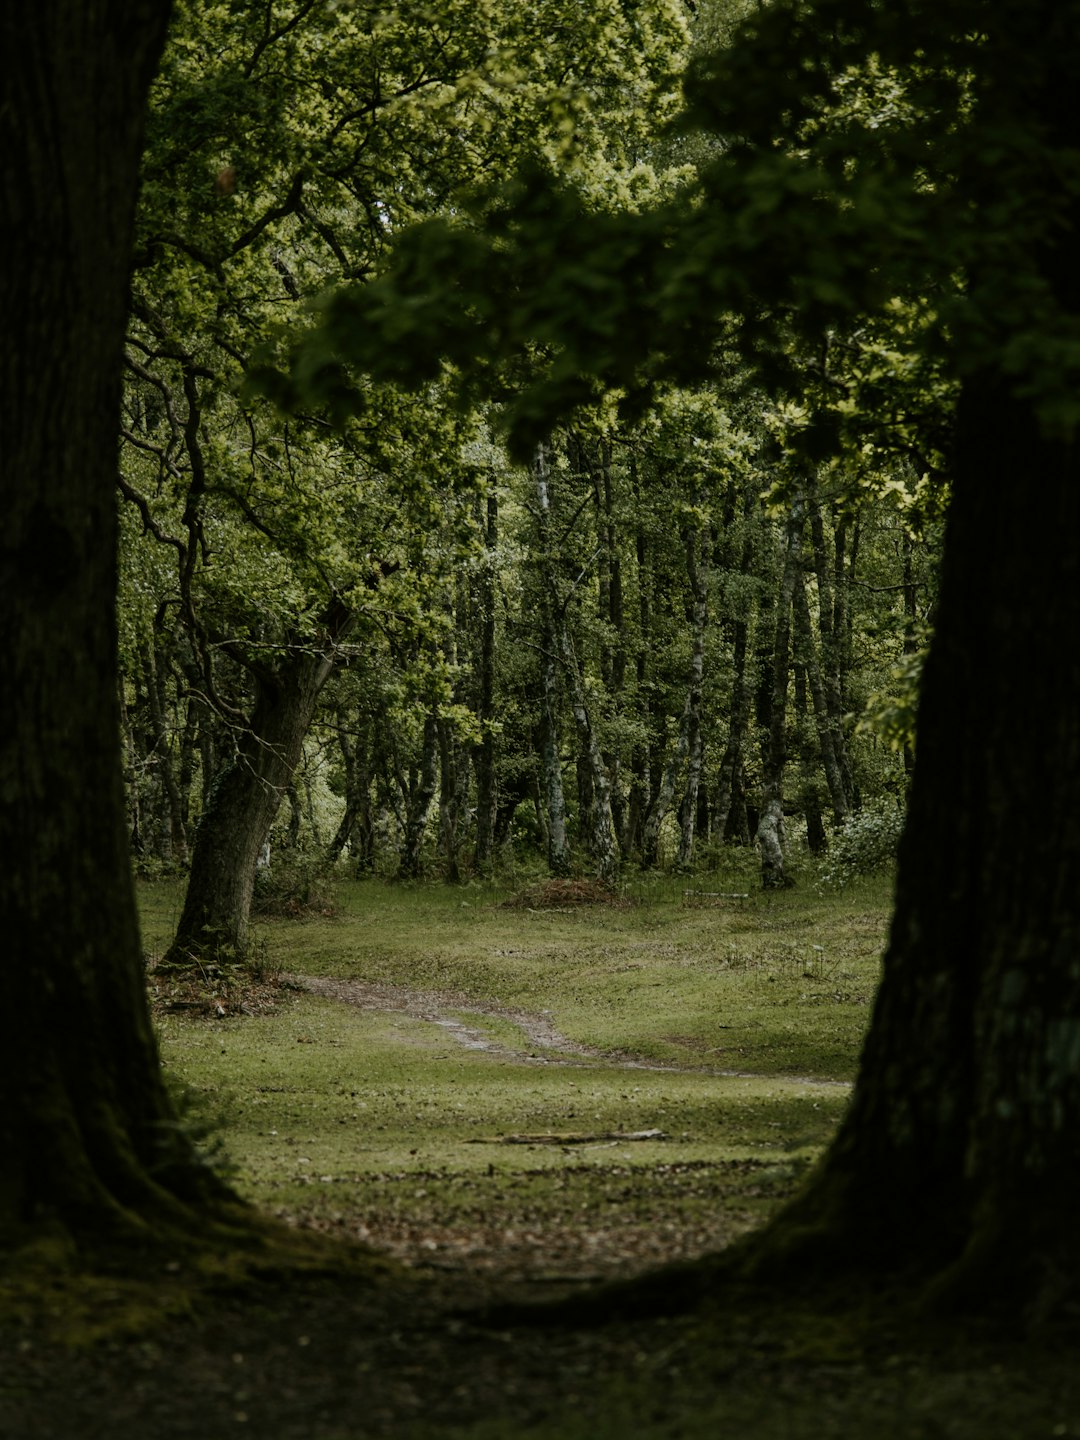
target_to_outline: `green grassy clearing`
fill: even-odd
[[[642,888],[633,906],[547,911],[509,905],[498,891],[353,882],[340,884],[334,916],[263,923],[259,937],[269,966],[287,973],[398,987],[442,998],[430,1016],[365,1009],[305,993],[273,1015],[209,1020],[167,1015],[158,1024],[165,1063],[203,1109],[217,1113],[237,1188],[266,1209],[380,1244],[418,1264],[494,1264],[497,1255],[536,1278],[613,1272],[719,1246],[771,1209],[828,1141],[843,1110],[878,971],[889,895],[884,881],[828,898],[801,891],[734,901],[683,897],[684,881]],[[181,897],[170,884],[142,886],[144,936],[151,951],[166,943]],[[584,1055],[539,1042],[522,1027],[523,1015],[541,1016]],[[656,1130],[655,1139],[622,1141],[620,1134]]]
[[[239,1190],[263,1208],[332,1234],[363,1239],[411,1265],[449,1301],[569,1295],[581,1281],[631,1273],[716,1249],[771,1214],[829,1139],[843,1110],[877,979],[890,895],[884,880],[821,898],[808,889],[684,905],[681,880],[638,885],[635,907],[554,912],[503,905],[506,892],[343,882],[335,915],[260,926],[266,965],[282,972],[386,988],[387,1011],[294,991],[277,1012],[212,1019],[177,1013],[158,1020],[165,1064],[190,1098],[193,1126],[215,1120]],[[420,1289],[412,1316],[372,1327],[362,1286],[292,1286],[199,1328],[189,1350],[182,1331],[172,1332],[148,1395],[185,1408],[170,1436],[235,1434],[241,1421],[284,1440],[359,1440],[363,1435],[468,1440],[701,1440],[744,1435],[755,1440],[1008,1440],[1080,1434],[1080,1395],[1069,1337],[1016,1342],[907,1312],[886,1294],[720,1291],[706,1308],[671,1320],[626,1321],[606,1331],[489,1332],[426,1314]],[[179,889],[160,882],[140,889],[147,948],[161,951],[179,912]],[[527,1017],[542,1016],[565,1038],[539,1036]],[[178,1353],[192,1396],[176,1394]],[[700,888],[747,890],[727,877]],[[422,1004],[405,1005],[404,991],[425,992]]]

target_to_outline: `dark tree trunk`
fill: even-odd
[[[718,775],[714,822],[715,829],[722,841],[727,841],[737,834],[741,843],[748,843],[745,812],[745,798],[742,786],[742,758],[745,733],[750,713],[752,690],[747,673],[750,620],[743,600],[732,625],[732,658],[733,678],[728,733]],[[743,503],[744,534],[739,574],[745,577],[752,574],[754,549],[751,519],[757,503],[756,489],[748,486]]]
[[[1076,445],[1046,440],[1028,406],[988,383],[969,385],[961,402],[955,474],[935,635],[925,671],[919,718],[919,748],[899,866],[896,907],[881,985],[847,1121],[810,1190],[765,1240],[773,1256],[813,1237],[835,1243],[853,1264],[919,1263],[940,1270],[939,1293],[1036,1299],[1045,1305],[1075,1292],[1080,1275],[1080,1128],[1080,729],[1075,723],[1080,703],[1080,459]]]
[[[166,676],[156,657],[153,645],[147,644],[141,654],[145,680],[156,770],[161,781],[163,819],[160,849],[161,858],[183,864],[187,861],[188,840],[185,822],[185,802],[177,776],[174,771],[170,752],[169,727],[166,722]]]
[[[690,754],[696,737],[700,742],[701,707],[708,600],[707,586],[698,558],[699,532],[695,529],[683,535],[691,600],[692,647],[683,712],[674,745],[663,767],[659,785],[652,796],[642,827],[642,864],[646,867],[656,866],[659,855],[659,837],[663,823],[671,808],[679,775]],[[700,750],[696,757],[697,775],[691,773],[687,785],[693,785],[696,805],[696,788],[700,775]],[[680,862],[687,843],[680,825]],[[691,816],[689,841],[692,846],[693,820]]]
[[[688,869],[693,861],[694,837],[698,806],[698,796],[704,756],[702,717],[705,642],[708,617],[708,578],[703,556],[698,553],[700,538],[696,532],[690,532],[686,538],[687,569],[692,601],[692,657],[686,703],[687,727],[687,772],[686,787],[680,811],[680,833],[677,864]]]
[[[809,510],[810,529],[818,591],[818,625],[821,643],[820,675],[814,697],[823,757],[833,768],[829,782],[835,817],[838,822],[845,818],[857,801],[844,728],[844,716],[848,708],[845,693],[850,650],[850,607],[848,598],[852,571],[845,564],[847,530],[844,522],[837,526],[834,540],[832,574],[821,505],[814,501]],[[857,553],[858,539],[856,530],[852,553],[852,564]],[[809,614],[804,623],[809,634]]]
[[[837,742],[843,747],[842,729],[833,726],[814,640],[802,569],[797,573],[793,599],[793,613],[796,657],[804,671],[804,683],[809,685],[820,756],[833,809],[834,821],[839,825],[847,818],[849,811],[849,797],[843,765],[837,754]]]
[[[333,643],[343,637],[352,621],[344,607],[326,620],[326,649],[298,654],[273,669],[263,668],[256,678],[256,699],[248,727],[242,732],[234,759],[219,772],[195,835],[187,894],[175,937],[165,958],[168,964],[186,965],[194,961],[242,961],[248,957],[250,917],[257,863],[282,799],[290,788],[319,695],[334,666]]]
[[[422,854],[428,822],[437,792],[439,772],[439,737],[437,716],[431,711],[425,719],[419,770],[407,796],[404,832],[399,865],[400,878],[411,879],[419,877],[422,870]]]
[[[151,1239],[172,1225],[195,1226],[187,1201],[203,1206],[224,1192],[191,1152],[166,1096],[148,1012],[125,829],[115,633],[117,436],[130,243],[146,91],[161,47],[170,5],[153,0],[115,0],[110,6],[6,6],[0,23],[0,205],[7,218],[0,293],[6,331],[0,353],[0,444],[3,520],[0,566],[4,684],[0,729],[0,917],[7,960],[0,1055],[0,1235],[7,1245],[39,1221],[93,1237],[115,1231]]]
[[[438,725],[439,771],[439,840],[445,863],[446,880],[453,885],[461,882],[461,855],[464,841],[463,832],[470,773],[470,760],[468,750],[458,738],[450,721],[440,717]]]

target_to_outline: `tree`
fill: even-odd
[[[847,1123],[802,1198],[755,1243],[761,1265],[789,1265],[797,1255],[882,1269],[914,1264],[940,1292],[1057,1303],[1080,1283],[1080,1239],[1074,1222],[1080,1165],[1080,737],[1076,725],[1080,475],[1080,299],[1073,243],[1080,223],[1080,131],[1072,98],[1080,61],[1080,4],[873,3],[869,0],[780,0],[751,13],[730,47],[701,61],[690,94],[696,116],[726,142],[683,204],[625,218],[602,214],[540,176],[527,180],[484,238],[441,227],[404,237],[398,266],[374,285],[333,302],[326,327],[336,352],[377,373],[380,334],[407,295],[422,339],[421,374],[446,353],[460,366],[497,364],[537,334],[550,348],[546,373],[514,402],[519,445],[606,385],[623,387],[639,404],[655,374],[700,375],[738,347],[772,390],[803,391],[808,350],[915,313],[916,324],[893,325],[894,368],[929,366],[959,389],[955,410],[946,407],[950,504],[941,592],[919,715],[919,747],[884,975]],[[844,385],[837,404],[807,425],[803,454],[821,460],[843,441]],[[549,268],[542,316],[525,288],[540,258]],[[433,284],[430,256],[453,284]]]
[[[116,450],[129,261],[146,92],[162,45],[170,5],[159,0],[114,0],[78,7],[18,4],[6,7],[0,25],[4,212],[10,218],[0,297],[5,326],[0,414],[4,523],[0,578],[6,675],[0,748],[0,906],[7,959],[0,1066],[2,1169],[0,1229],[6,1244],[42,1227],[98,1237],[119,1233],[130,1239],[191,1230],[226,1194],[179,1130],[164,1085],[150,1024],[125,833],[116,676]]]
[[[244,955],[255,862],[291,778],[323,684],[363,641],[358,616],[378,604],[369,584],[391,552],[402,579],[413,573],[399,552],[421,531],[438,526],[437,510],[462,478],[461,455],[470,420],[459,425],[434,390],[422,398],[368,389],[366,415],[338,435],[310,413],[283,420],[269,405],[236,393],[242,371],[304,299],[337,281],[371,273],[392,234],[411,220],[455,209],[459,189],[531,155],[579,172],[594,187],[616,189],[627,183],[625,153],[672,102],[683,29],[678,0],[655,0],[645,7],[609,0],[587,7],[565,0],[524,7],[505,0],[447,0],[430,11],[391,7],[375,17],[339,6],[307,2],[276,26],[259,6],[202,6],[181,0],[151,100],[128,345],[122,488],[142,520],[145,543],[165,545],[176,573],[154,616],[187,661],[176,712],[207,704],[221,717],[220,769],[197,827],[188,897],[169,959]],[[434,751],[429,747],[424,781],[411,797],[404,868],[415,870],[433,803]],[[451,756],[465,757],[435,713],[429,740],[439,744],[443,831],[463,776],[451,777]]]

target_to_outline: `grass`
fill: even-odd
[[[134,1277],[140,1332],[108,1338],[107,1317],[124,1299],[68,1276],[45,1305],[81,1304],[82,1326],[107,1339],[79,1347],[43,1343],[50,1326],[24,1325],[0,1372],[0,1430],[13,1436],[174,1440],[258,1433],[273,1440],[711,1440],[732,1435],[758,1440],[1010,1440],[1080,1434],[1080,1380],[1068,1336],[1013,1340],[911,1313],[904,1298],[858,1285],[757,1290],[727,1276],[696,1311],[667,1318],[626,1316],[604,1329],[564,1322],[543,1330],[510,1318],[469,1319],[478,1303],[552,1296],[580,1306],[581,1282],[623,1276],[718,1249],[774,1211],[832,1136],[844,1108],[877,977],[890,895],[883,880],[824,897],[805,889],[765,897],[730,874],[697,888],[751,892],[746,900],[684,895],[685,880],[636,883],[632,906],[559,909],[506,905],[507,890],[342,883],[334,915],[262,923],[258,939],[267,968],[331,985],[331,995],[288,990],[279,1009],[213,1019],[188,1011],[159,1017],[162,1052],[193,1132],[227,1151],[236,1187],[265,1211],[321,1233],[368,1243],[388,1257],[377,1279],[283,1268],[279,1278],[187,1285],[188,1311],[164,1303],[184,1274]],[[148,947],[163,950],[179,912],[179,890],[162,881],[139,890]],[[350,986],[382,987],[383,1009],[358,1006]],[[149,1287],[163,1296],[159,1315],[145,1304]]]
[[[304,994],[273,1015],[206,1020],[166,1015],[159,1030],[165,1065],[203,1109],[216,1113],[239,1191],[273,1213],[373,1241],[414,1263],[491,1264],[501,1245],[515,1273],[616,1273],[721,1245],[773,1208],[827,1143],[842,1115],[878,972],[889,895],[885,882],[868,882],[838,897],[789,892],[731,900],[685,895],[682,880],[640,885],[632,905],[547,909],[508,904],[505,890],[342,882],[333,915],[261,924],[258,943],[269,967],[287,973],[424,993],[422,1012],[372,1010]],[[142,886],[143,932],[151,950],[165,947],[181,898],[171,885]],[[566,1042],[544,1044],[522,1027],[527,1016],[541,1016]],[[620,1135],[658,1131],[650,1140],[622,1140]]]

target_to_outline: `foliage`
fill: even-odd
[[[610,789],[621,862],[640,859],[644,821],[652,810],[664,862],[719,843],[710,826],[747,841],[754,831],[781,517],[794,487],[820,495],[822,544],[802,559],[833,729],[850,752],[853,788],[897,786],[896,764],[842,718],[882,691],[900,652],[901,610],[884,598],[904,573],[883,518],[898,506],[915,529],[933,512],[950,383],[920,347],[931,318],[914,294],[831,338],[824,358],[787,316],[782,342],[799,394],[767,399],[749,365],[721,346],[692,385],[678,353],[693,331],[667,339],[654,314],[693,282],[675,268],[724,152],[701,133],[669,130],[688,36],[675,4],[548,5],[526,15],[493,0],[478,14],[445,6],[434,32],[402,10],[367,28],[334,7],[308,6],[291,26],[265,36],[243,9],[182,7],[155,94],[146,163],[124,446],[125,538],[122,595],[132,832],[145,853],[182,863],[198,809],[267,675],[298,650],[323,652],[336,668],[316,729],[329,748],[343,831],[319,839],[363,868],[469,872],[482,765],[492,774],[495,848],[517,835],[519,859],[545,848],[545,815],[538,808],[544,595],[560,612]],[[584,847],[592,789],[575,735],[569,674],[554,681],[570,839]],[[540,543],[523,440],[542,435],[552,449],[552,538]],[[687,695],[694,648],[687,539],[696,532],[707,614],[699,698]],[[879,74],[841,86],[840,113],[860,116],[879,90],[898,113],[908,101]],[[699,49],[733,37],[742,6],[708,5],[693,21]],[[803,702],[790,738],[804,756],[801,796],[825,791],[811,776],[820,727]],[[591,402],[556,430],[540,393],[549,382]],[[242,367],[294,407],[286,420],[236,381]],[[691,727],[700,728],[698,814],[687,827]],[[326,642],[326,609],[343,604],[356,619],[345,641]],[[341,281],[324,311],[331,330],[310,329],[313,297]],[[645,271],[620,260],[659,224]],[[564,320],[591,327],[589,366]],[[635,425],[600,391],[619,379]],[[288,377],[290,337],[298,330],[309,337]],[[487,548],[484,509],[498,505],[497,536]],[[183,204],[171,203],[177,165],[186,179]],[[841,567],[816,588],[817,566]]]
[[[888,868],[894,863],[905,820],[905,808],[887,795],[867,802],[865,806],[847,819],[832,837],[828,859],[817,880],[818,888],[824,890],[843,888],[856,878],[871,875]]]
[[[283,850],[274,854],[270,863],[257,869],[253,907],[254,914],[262,917],[281,916],[300,919],[312,914],[326,915],[332,913],[334,904],[333,891],[324,857],[307,852]]]
[[[926,651],[921,649],[905,656],[901,662],[892,668],[887,689],[875,692],[869,698],[857,726],[860,731],[874,735],[893,751],[915,748],[917,708],[919,688]]]

